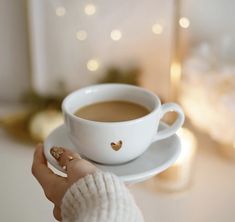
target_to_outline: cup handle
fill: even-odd
[[[181,107],[178,105],[174,103],[166,103],[161,106],[161,111],[160,118],[161,118],[168,112],[173,112],[173,111],[177,113],[178,115],[177,119],[175,121],[170,127],[160,131],[157,134],[154,138],[154,141],[163,139],[168,137],[171,136],[176,133],[179,128],[183,125],[185,118],[184,113]]]

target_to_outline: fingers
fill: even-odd
[[[37,145],[35,150],[34,155],[32,167],[32,173],[38,181],[43,187],[46,186],[47,183],[50,178],[52,178],[53,180],[54,174],[47,166],[47,162],[43,153],[43,148],[41,144],[40,144],[38,145]]]
[[[68,176],[68,180],[71,184],[72,183],[85,176],[94,172],[95,172],[96,168],[94,165],[87,161],[81,158],[79,154],[76,153],[66,149],[64,148],[54,147],[51,149],[51,153],[55,158],[59,162],[60,166],[64,167],[67,171]],[[57,154],[54,153],[56,152]]]
[[[61,221],[62,219],[61,215],[61,211],[59,207],[55,206],[54,205],[53,214],[56,220]]]
[[[68,184],[67,179],[59,176],[53,173],[53,171],[48,168],[46,159],[43,152],[43,147],[40,143],[39,145],[37,145],[35,150],[33,163],[32,166],[32,173],[41,185],[47,198],[54,203],[59,205],[64,194],[68,186]]]
[[[68,163],[67,168],[68,176],[68,180],[70,183],[70,184],[75,182],[81,178],[85,177],[86,175],[94,173],[97,170],[95,166],[88,161],[84,159],[79,160],[75,159],[74,160]]]
[[[55,197],[51,197],[55,195],[50,195],[54,193],[50,191],[53,191],[54,189],[56,183],[58,188],[61,186],[65,187],[66,179],[55,174],[54,174],[52,170],[48,168],[46,159],[43,152],[43,147],[40,143],[39,145],[37,145],[34,153],[34,157],[32,167],[32,173],[41,185],[46,195],[49,200],[54,201]]]
[[[63,167],[67,168],[68,163],[75,159],[79,160],[80,159],[81,159],[80,155],[77,153],[71,151],[67,149],[60,147],[52,147],[50,151],[50,152],[55,159],[57,160],[61,167]]]

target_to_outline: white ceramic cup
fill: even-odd
[[[174,103],[167,103],[162,105],[158,97],[148,90],[135,86],[123,84],[99,84],[80,89],[68,95],[63,101],[62,108],[64,115],[67,132],[78,153],[96,162],[106,164],[120,164],[135,159],[148,149],[149,145],[154,141],[163,139],[172,135],[181,127],[184,122],[184,114],[180,106]],[[127,101],[139,104],[150,110],[150,113],[143,117],[128,121],[116,122],[100,122],[83,119],[76,116],[74,114],[78,109],[91,104],[104,101]],[[160,121],[164,114],[172,111],[178,112],[178,116],[175,122],[168,128],[162,131],[158,132],[159,121]]]

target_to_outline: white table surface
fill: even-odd
[[[154,222],[158,221],[165,222],[235,222],[235,163],[228,161],[220,156],[215,150],[212,143],[205,142],[200,144],[195,164],[192,187],[184,192],[177,194],[161,193],[154,188],[154,179],[149,181],[132,186],[130,189],[134,196],[138,205],[143,212],[146,222]],[[31,167],[33,152],[33,147],[14,141],[0,128],[0,222],[30,221],[37,222],[53,222],[52,210],[53,206],[45,198],[42,190],[31,174]],[[6,112],[6,108],[0,106],[0,116]]]

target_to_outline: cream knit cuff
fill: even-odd
[[[63,222],[107,222],[105,221],[114,222],[130,222],[143,221],[142,216],[131,195],[128,190],[122,182],[114,175],[110,173],[98,171],[79,180],[70,187],[66,193],[62,201],[62,206],[61,206]]]

